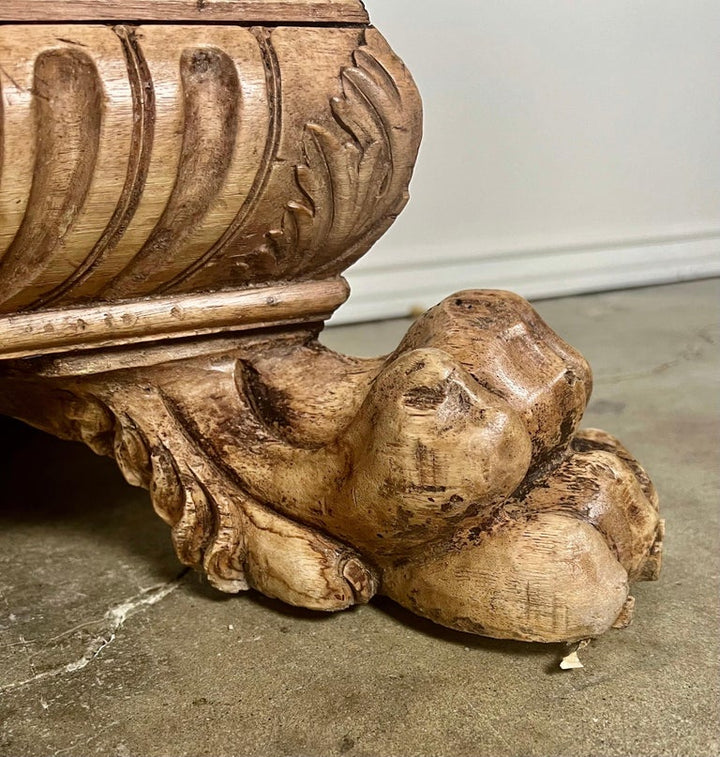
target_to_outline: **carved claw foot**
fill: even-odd
[[[617,440],[602,431],[577,429],[591,391],[591,372],[583,357],[557,337],[522,298],[505,292],[471,291],[454,295],[419,318],[391,356],[367,361],[333,353],[316,342],[316,330],[297,328],[274,334],[204,342],[168,362],[167,349],[157,364],[152,349],[135,350],[107,365],[92,358],[48,362],[35,389],[43,394],[44,419],[33,416],[33,380],[15,370],[4,377],[15,403],[8,411],[65,437],[84,439],[98,453],[114,455],[129,483],[149,488],[155,510],[170,525],[178,554],[183,563],[203,569],[216,588],[233,593],[251,587],[290,603],[320,610],[339,610],[383,593],[415,612],[447,626],[494,637],[546,641],[569,641],[595,636],[629,622],[633,605],[629,584],[659,576],[663,531],[655,490],[642,469]]]

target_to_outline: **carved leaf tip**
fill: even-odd
[[[302,163],[295,167],[296,186],[303,199],[287,202],[280,229],[272,231],[266,237],[279,271],[297,276],[338,273],[367,251],[395,219],[407,202],[407,189],[420,137],[420,128],[407,128],[406,96],[414,101],[417,94],[408,74],[379,35],[371,35],[373,50],[368,42],[355,51],[352,58],[355,65],[341,69],[340,78],[341,94],[330,98],[330,111],[336,130],[310,121],[304,126],[302,141]],[[388,56],[388,65],[380,60],[379,56]],[[398,67],[400,81],[392,74]]]

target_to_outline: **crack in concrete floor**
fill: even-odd
[[[191,569],[185,568],[174,580],[144,589],[135,595],[112,605],[107,609],[102,618],[80,624],[46,641],[46,646],[67,636],[84,627],[96,624],[103,626],[102,630],[94,635],[87,644],[82,655],[64,664],[36,673],[30,656],[30,664],[35,674],[27,678],[0,685],[0,695],[46,679],[73,673],[83,669],[97,658],[107,646],[115,640],[117,632],[122,628],[128,618],[160,602],[179,587]],[[27,640],[21,639],[21,643],[27,652]]]

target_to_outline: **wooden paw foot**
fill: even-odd
[[[17,370],[3,379],[18,400],[8,411],[64,436],[82,439],[99,452],[114,455],[129,482],[149,488],[156,512],[169,524],[180,560],[205,571],[216,588],[233,593],[251,587],[295,605],[337,611],[382,592],[415,612],[447,626],[494,637],[546,641],[569,641],[595,636],[629,621],[632,609],[631,582],[658,578],[663,532],[655,490],[643,470],[617,440],[600,430],[577,431],[591,391],[591,373],[585,360],[548,328],[525,300],[507,292],[471,291],[454,295],[418,319],[393,355],[369,361],[342,356],[320,346],[312,329],[291,328],[267,337],[249,335],[231,340],[199,342],[172,355],[136,350],[100,366],[96,358],[50,369],[42,380]],[[42,394],[43,418],[37,415],[37,395]]]

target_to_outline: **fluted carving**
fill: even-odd
[[[162,293],[192,292],[293,279],[334,277],[370,248],[403,208],[421,133],[419,99],[410,75],[374,29],[195,28],[189,39],[176,31],[160,36],[156,28],[119,25],[112,28],[77,26],[63,38],[48,27],[0,27],[2,83],[6,106],[2,113],[3,141],[13,149],[30,135],[35,151],[4,163],[0,210],[0,312],[61,306],[91,300],[116,300]],[[325,48],[315,61],[317,81],[306,81],[314,96],[283,83],[293,78],[320,33]]]

